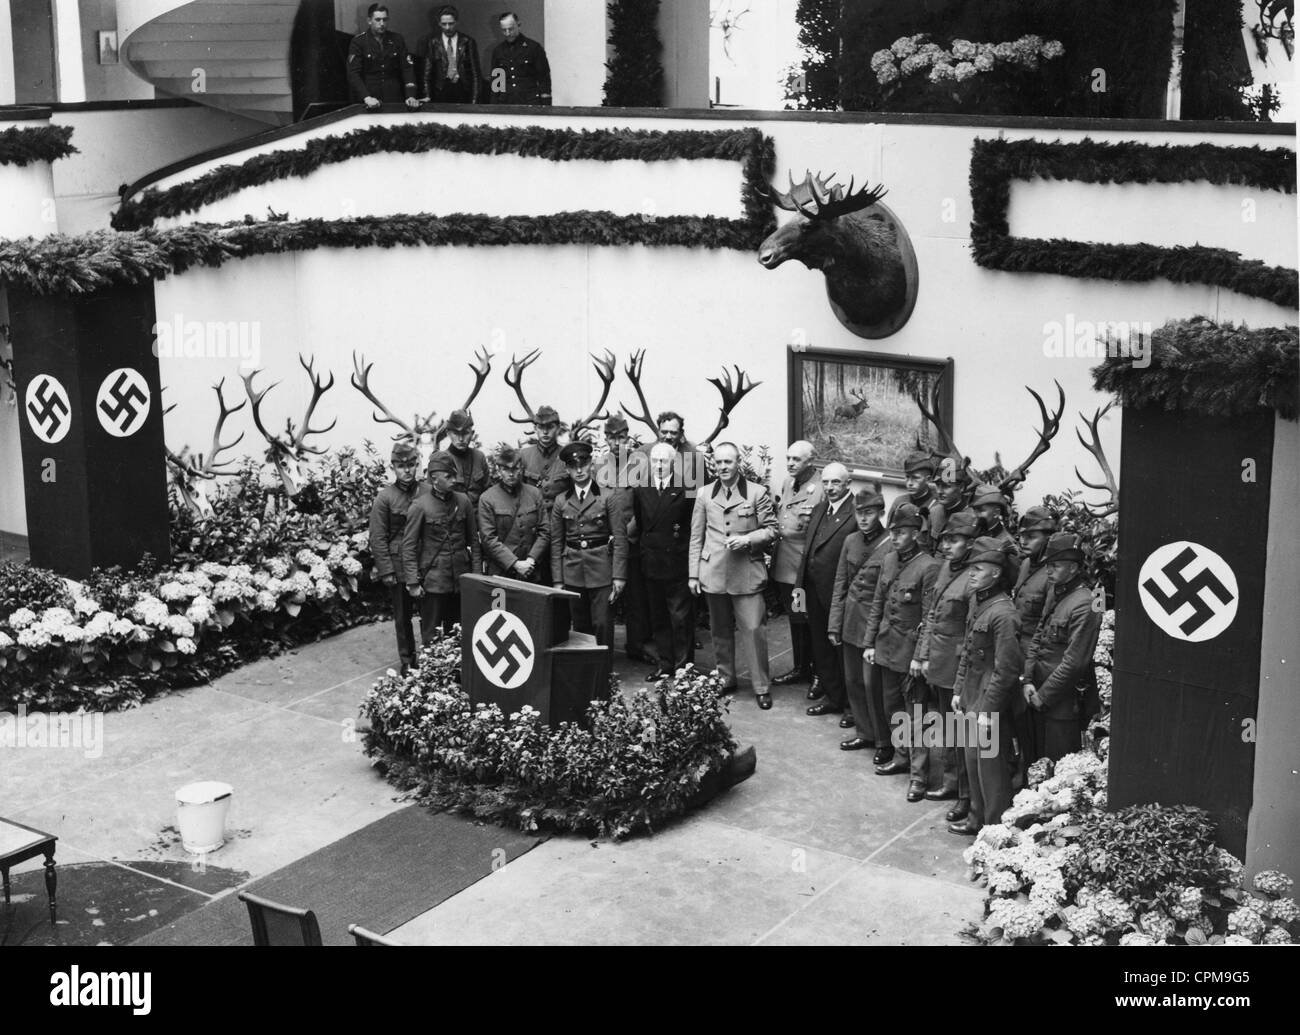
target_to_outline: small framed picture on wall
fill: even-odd
[[[118,39],[118,33],[114,30],[97,32],[98,52],[98,60],[101,65],[119,64]]]
[[[923,415],[916,398],[928,400],[935,381],[940,378],[940,416],[950,430],[952,418],[952,359],[924,359],[846,350],[791,347],[789,354],[789,440],[807,440],[812,444],[818,467],[835,460],[854,468],[879,472],[885,482],[903,484],[903,462],[918,442],[927,447],[936,441],[935,429]]]

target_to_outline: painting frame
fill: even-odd
[[[912,447],[912,430],[919,430],[925,439],[934,440],[934,431],[916,408],[915,421],[904,427],[891,427],[892,447],[883,442],[876,451],[863,449],[860,436],[843,447],[836,443],[833,430],[837,420],[854,423],[871,408],[868,390],[863,389],[863,373],[904,371],[940,379],[940,414],[948,430],[954,434],[953,419],[955,364],[952,357],[934,358],[859,351],[855,349],[819,348],[791,345],[788,349],[787,381],[788,393],[787,421],[789,441],[807,440],[813,443],[815,463],[820,468],[833,461],[843,462],[858,477],[885,484],[900,486],[904,484],[903,457]],[[807,379],[819,379],[824,386],[826,372],[834,372],[837,385],[843,385],[850,370],[857,374],[857,400],[868,399],[857,417],[827,413],[834,401],[824,401],[824,413],[808,412]],[[870,377],[873,383],[884,383],[892,378]],[[907,395],[901,388],[892,390],[894,396]],[[839,403],[840,412],[848,399],[846,395]]]
[[[118,43],[118,34],[116,30],[98,30],[96,38],[98,61],[99,65],[115,65],[120,63]]]

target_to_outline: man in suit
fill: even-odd
[[[363,102],[367,108],[378,108],[381,104],[405,102],[408,108],[416,108],[420,105],[416,97],[415,66],[402,37],[388,30],[389,11],[382,3],[372,3],[368,9],[368,29],[351,40],[346,62],[347,79],[354,100]]]
[[[814,665],[825,699],[805,709],[808,716],[842,714],[848,705],[839,647],[831,638],[830,613],[840,555],[845,541],[857,528],[850,492],[850,474],[842,463],[832,462],[822,471],[823,499],[813,510],[809,521],[806,546],[801,563],[797,589],[802,589],[811,633]]]
[[[449,453],[440,451],[433,454],[428,463],[429,491],[417,497],[409,508],[403,536],[402,553],[404,576],[408,591],[420,604],[422,643],[427,646],[432,640],[435,628],[441,625],[444,632],[450,632],[458,610],[461,574],[481,571],[481,557],[474,510],[467,496],[454,490],[451,484],[458,468]]]
[[[772,678],[775,685],[783,685],[813,679],[814,673],[812,645],[806,606],[801,598],[796,608],[794,592],[806,548],[808,528],[813,511],[823,498],[823,485],[813,464],[813,445],[803,440],[789,444],[786,456],[787,477],[775,501],[779,538],[772,558],[771,575],[781,605],[788,618],[792,655],[792,668]]]
[[[498,482],[483,493],[478,502],[477,516],[487,574],[544,583],[551,573],[541,567],[543,561],[549,562],[550,520],[541,491],[534,486],[523,484],[521,463],[516,449],[506,447],[497,454]]]
[[[627,582],[621,598],[626,631],[625,653],[629,659],[655,664],[656,671],[660,666],[660,659],[651,655],[655,649],[649,613],[650,606],[642,569],[639,529],[633,519],[632,493],[633,487],[647,483],[648,458],[630,449],[630,434],[627,419],[620,414],[613,414],[605,421],[604,438],[609,450],[594,476],[601,489],[614,493],[627,520],[628,553]]]
[[[472,37],[457,31],[459,17],[458,10],[453,5],[443,5],[437,14],[439,30],[429,36],[419,57],[422,86],[421,99],[438,103],[479,103],[482,84],[477,44]]]
[[[1014,566],[1001,540],[982,536],[973,542],[969,556],[969,583],[973,594],[969,601],[965,634],[954,687],[953,709],[974,717],[978,728],[977,742],[965,745],[966,770],[970,784],[970,812],[965,820],[948,824],[950,832],[974,837],[984,825],[999,823],[1012,798],[1011,733],[1011,699],[1019,691],[1019,677],[1025,661],[1019,643],[1019,617],[1005,590],[1014,576]]]
[[[519,18],[513,11],[501,15],[499,21],[504,40],[493,49],[490,62],[493,103],[504,104],[547,106],[551,105],[551,73],[546,54],[540,43],[521,34]]]
[[[660,441],[651,448],[651,484],[632,488],[633,511],[640,542],[642,569],[649,602],[649,613],[660,663],[646,678],[652,682],[691,663],[694,657],[694,631],[692,623],[692,597],[689,586],[689,558],[693,502],[674,469],[677,465],[677,454],[671,445]]]
[[[692,513],[689,561],[689,587],[692,595],[706,594],[716,661],[729,690],[736,687],[735,645],[737,629],[749,655],[751,678],[759,708],[772,708],[765,627],[766,611],[763,590],[768,576],[763,552],[776,535],[776,519],[767,489],[740,477],[738,448],[730,442],[716,445],[713,452],[718,478],[697,494]]]
[[[883,497],[872,489],[861,489],[854,493],[854,512],[857,528],[844,542],[837,568],[829,618],[829,635],[831,642],[839,647],[850,714],[841,719],[842,728],[855,728],[855,735],[841,742],[841,750],[855,750],[888,744],[887,728],[881,720],[878,726],[872,714],[867,681],[874,674],[862,657],[865,646],[865,624],[870,601],[886,552],[893,547],[881,521],[885,506]],[[867,565],[872,565],[874,576],[858,577]]]
[[[584,440],[563,446],[560,455],[572,481],[569,490],[556,498],[551,515],[551,563],[554,588],[579,593],[579,600],[571,604],[574,630],[594,634],[601,645],[613,647],[612,604],[617,601],[625,586],[627,565],[627,520],[615,494],[601,489],[592,476],[592,446]]]

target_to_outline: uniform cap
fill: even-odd
[[[409,441],[398,441],[393,446],[390,459],[392,463],[404,463],[419,462],[419,453],[417,447]]]
[[[948,516],[942,532],[942,536],[953,535],[961,535],[970,539],[975,537],[977,528],[977,518],[973,511],[963,509]]]
[[[608,418],[605,424],[605,432],[606,436],[617,434],[625,433],[629,431],[629,426],[626,418],[619,414],[614,414]]]
[[[923,471],[933,474],[936,469],[935,459],[928,453],[920,451],[914,451],[907,456],[904,462],[904,473],[909,474]]]
[[[560,424],[560,419],[557,411],[552,407],[548,405],[543,405],[536,410],[535,419],[535,424],[540,425],[552,423]]]
[[[1057,528],[1057,521],[1045,507],[1035,506],[1026,511],[1021,518],[1019,528],[1021,532],[1040,531],[1055,532]]]
[[[885,505],[883,496],[871,488],[862,488],[855,491],[853,497],[855,509],[861,509],[875,507],[883,510]]]
[[[1082,540],[1080,536],[1074,533],[1063,532],[1055,534],[1049,539],[1044,555],[1044,561],[1063,560],[1072,560],[1081,562],[1085,559],[1082,547]]]
[[[459,409],[452,411],[447,422],[447,429],[450,431],[460,432],[472,430],[474,426],[474,422],[472,416],[467,409]]]
[[[589,461],[592,455],[592,446],[584,441],[576,441],[568,444],[561,449],[559,454],[561,462],[568,466],[570,463]]]
[[[989,504],[995,504],[1001,507],[1005,515],[1008,508],[1008,502],[1006,498],[996,486],[985,483],[976,487],[972,501],[972,507]]]
[[[428,474],[443,473],[455,476],[458,472],[458,468],[450,452],[444,450],[435,452],[431,455],[427,467]]]
[[[889,522],[889,528],[911,527],[919,529],[923,526],[920,510],[914,505],[909,503],[903,503],[896,508]]]
[[[992,537],[982,536],[975,540],[967,557],[967,564],[973,564],[982,562],[997,564],[1005,568],[1010,555],[1007,544],[1003,541]]]

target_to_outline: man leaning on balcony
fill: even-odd
[[[416,59],[420,62],[421,100],[439,103],[479,103],[482,85],[477,43],[474,38],[458,31],[459,13],[456,7],[444,4],[438,11],[438,30],[429,36],[422,52]]]
[[[361,101],[370,109],[378,108],[381,104],[405,102],[408,108],[417,108],[414,63],[401,36],[388,30],[388,10],[383,4],[373,3],[368,9],[368,30],[355,36],[350,43],[347,61],[347,77],[354,100]]]

